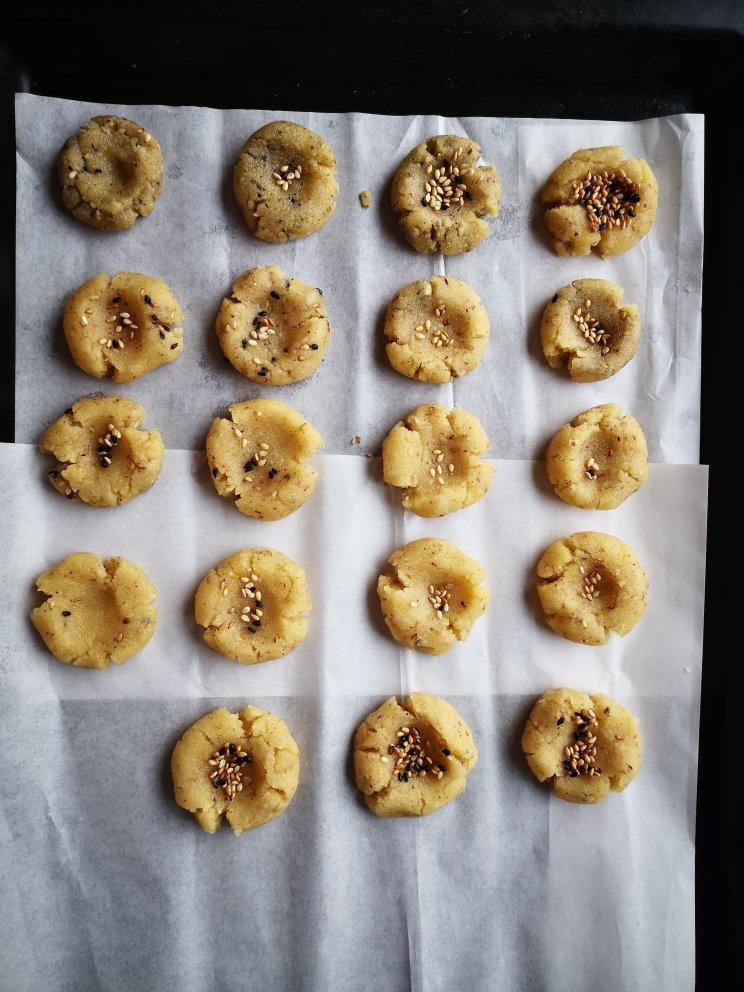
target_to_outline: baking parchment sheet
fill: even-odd
[[[0,574],[4,595],[1,746],[3,990],[274,990],[468,992],[585,989],[682,992],[693,987],[693,847],[704,575],[707,469],[694,466],[653,466],[647,485],[613,514],[581,511],[559,503],[544,484],[541,464],[498,460],[489,496],[469,510],[430,522],[402,513],[397,495],[381,484],[379,460],[347,455],[320,455],[318,488],[301,512],[269,526],[243,517],[215,494],[202,454],[168,450],[160,479],[145,495],[112,512],[64,501],[44,480],[45,459],[28,445],[0,447],[0,499],[6,523]],[[227,829],[210,838],[173,802],[168,760],[174,743],[193,719],[223,703],[235,710],[251,700],[284,717],[301,748],[301,785],[282,818],[236,840]],[[481,757],[457,802],[421,821],[378,821],[362,804],[351,773],[351,739],[358,722],[388,695],[423,690],[448,696],[473,728]],[[67,553],[82,550],[124,555],[144,568],[160,591],[158,629],[145,651],[118,668],[92,672],[61,665],[48,654],[28,621],[35,575]],[[528,708],[538,693],[557,684],[605,692],[637,713],[645,744],[644,765],[630,788],[594,808],[575,807],[555,800],[531,777],[518,746]],[[306,568],[314,604],[308,638],[288,658],[251,668],[227,661],[205,647],[193,619],[193,594],[204,571],[238,547],[269,543]],[[632,633],[601,648],[572,645],[546,629],[532,590],[534,564],[549,540],[586,528],[610,531],[628,541],[651,578],[648,611]],[[486,567],[493,600],[467,641],[438,659],[402,650],[383,629],[375,589],[376,576],[394,547],[430,533],[451,538]]]
[[[644,425],[653,462],[697,463],[699,446],[700,319],[703,212],[703,117],[688,115],[630,123],[541,121],[495,118],[389,117],[354,114],[292,113],[284,115],[325,135],[337,156],[340,188],[337,210],[327,224],[311,237],[279,246],[259,242],[247,229],[232,192],[232,165],[247,135],[279,114],[264,111],[102,106],[23,94],[17,97],[17,441],[31,443],[75,399],[98,388],[140,401],[170,448],[200,449],[211,419],[231,402],[260,394],[262,387],[248,383],[223,358],[212,326],[221,301],[240,272],[260,264],[279,264],[287,273],[323,289],[332,326],[331,342],[322,369],[305,382],[281,389],[281,398],[297,407],[321,432],[331,453],[347,452],[355,435],[362,437],[361,451],[375,454],[386,431],[416,403],[434,401],[460,404],[480,417],[499,458],[539,458],[554,428],[597,402],[618,401]],[[126,269],[159,276],[171,285],[185,312],[185,347],[176,363],[124,386],[92,380],[72,363],[61,330],[61,315],[70,292],[94,273]],[[661,188],[653,232],[631,251],[612,259],[555,257],[545,239],[538,202],[541,189],[550,171],[576,148],[618,143],[649,161]],[[446,259],[413,252],[398,232],[389,204],[389,183],[395,168],[410,148],[428,136],[448,132],[468,135],[481,145],[485,160],[498,166],[503,182],[502,209],[488,239],[471,253]],[[94,113],[129,115],[155,133],[164,151],[164,190],[152,214],[125,233],[96,232],[72,220],[61,205],[55,170],[56,155],[67,137]],[[385,357],[382,320],[388,302],[403,284],[442,272],[464,279],[479,293],[490,317],[492,332],[487,357],[478,371],[451,385],[414,384],[391,370]],[[642,340],[635,360],[607,382],[579,385],[550,369],[539,351],[539,314],[556,289],[580,277],[602,277],[619,283],[642,312]],[[357,199],[361,190],[371,191],[373,207],[363,211]]]

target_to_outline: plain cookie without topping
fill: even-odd
[[[81,370],[97,378],[109,376],[117,383],[131,382],[156,367],[172,362],[182,351],[181,309],[172,291],[162,280],[138,273],[120,272],[111,278],[103,272],[88,280],[72,294],[63,314],[63,329],[72,358]]]
[[[462,409],[450,409],[438,404],[426,404],[416,408],[402,421],[395,425],[382,443],[382,464],[383,478],[386,483],[403,489],[402,506],[423,517],[436,517],[473,505],[486,494],[493,474],[493,465],[479,457],[491,447],[479,420]]]
[[[547,691],[540,696],[532,708],[522,735],[522,748],[531,771],[540,782],[550,781],[555,795],[571,803],[594,804],[603,800],[611,791],[621,792],[630,784],[640,768],[642,757],[642,743],[637,720],[628,710],[601,694],[589,695],[577,690],[561,688]]]
[[[452,543],[442,539],[426,538],[411,542],[395,551],[388,561],[393,572],[379,576],[377,587],[384,619],[394,639],[403,646],[434,655],[442,654],[451,649],[457,641],[467,640],[475,621],[484,613],[489,601],[489,590],[483,585],[485,573],[481,566]]]
[[[106,231],[115,231],[132,227],[137,219],[150,214],[161,191],[163,171],[163,155],[157,140],[141,126],[131,120],[112,116],[99,116],[91,119],[74,135],[68,139],[58,157],[58,175],[65,207],[79,220],[91,227]]]
[[[489,334],[489,322],[487,313],[475,291],[461,280],[448,276],[436,276],[429,280],[419,280],[400,289],[388,306],[384,323],[384,333],[388,341],[386,352],[391,365],[396,371],[411,378],[426,382],[445,383],[471,372],[484,358]]]
[[[229,556],[208,572],[198,587],[195,599],[195,620],[204,628],[203,637],[208,646],[225,657],[246,664],[254,664],[283,657],[289,653],[305,638],[308,628],[307,614],[312,606],[305,572],[299,565],[277,550],[247,548]]]
[[[122,397],[102,396],[82,399],[76,403],[47,429],[40,442],[40,451],[56,458],[57,464],[48,474],[55,489],[70,500],[76,498],[93,507],[109,507],[126,503],[154,484],[162,466],[164,447],[160,433],[156,430],[142,431],[139,426],[145,415],[142,406]]]
[[[216,321],[216,330],[223,352],[234,368],[244,376],[256,382],[274,385],[283,385],[303,380],[316,371],[323,359],[330,334],[330,326],[321,290],[286,276],[278,266],[264,266],[244,272],[233,285],[230,296],[223,300]]]
[[[537,592],[549,626],[563,637],[577,643],[597,645],[606,643],[611,631],[623,637],[633,629],[644,613],[647,601],[648,579],[628,545],[614,536],[596,532],[577,532],[566,538],[553,542],[546,550],[537,565]]]
[[[553,437],[548,447],[546,457],[546,473],[556,495],[566,503],[580,508],[607,510],[616,508],[645,483],[648,475],[648,457],[645,436],[638,422],[631,416],[623,414],[618,404],[604,404],[583,412],[570,423],[562,426]]]
[[[355,779],[369,809],[379,817],[415,817],[428,815],[455,799],[465,788],[468,775],[476,764],[478,755],[471,730],[456,710],[445,699],[421,693],[413,693],[399,704],[393,696],[362,721],[354,736],[354,757]]]
[[[202,829],[211,834],[219,830],[224,815],[236,836],[269,822],[284,812],[294,796],[299,779],[299,750],[288,728],[278,716],[254,706],[249,706],[236,715],[221,707],[203,716],[187,729],[174,748],[171,765],[176,804],[192,813]]]
[[[257,237],[268,242],[279,243],[307,236],[325,224],[335,209],[338,189],[335,158],[329,145],[320,135],[298,124],[285,121],[274,121],[262,127],[247,140],[238,157],[233,178],[235,194],[248,226]]]
[[[619,371],[635,356],[640,339],[641,323],[638,307],[632,304],[623,305],[624,290],[605,279],[582,279],[558,290],[544,310],[540,330],[542,348],[548,364],[553,368],[565,370],[574,381],[589,382],[604,380]]]
[[[440,135],[428,139],[414,148],[401,163],[393,178],[391,191],[392,207],[397,216],[399,225],[408,243],[420,253],[450,255],[471,251],[486,237],[490,229],[486,217],[497,217],[500,209],[501,183],[498,173],[493,166],[478,165],[482,150],[474,141],[455,135]]]
[[[542,195],[545,222],[555,251],[560,255],[588,255],[594,248],[603,258],[618,254],[631,248],[648,233],[654,222],[658,197],[658,184],[648,164],[642,159],[625,157],[625,150],[617,145],[578,150],[557,167],[548,179]]]
[[[234,404],[229,407],[230,419],[220,418],[213,422],[206,439],[206,455],[214,485],[220,495],[233,500],[237,509],[248,516],[269,521],[282,519],[297,510],[314,491],[319,472],[305,461],[323,446],[323,440],[316,430],[300,413],[281,401],[259,399]]]

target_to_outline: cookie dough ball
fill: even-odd
[[[287,808],[295,793],[299,777],[299,749],[286,725],[278,716],[254,706],[249,706],[236,715],[221,707],[200,718],[185,732],[174,748],[171,764],[176,804],[194,814],[199,825],[210,834],[218,831],[224,815],[236,836],[275,819]]]
[[[427,139],[409,153],[398,168],[392,183],[392,206],[407,242],[420,253],[450,255],[466,252],[477,246],[489,234],[489,225],[484,217],[497,217],[500,209],[501,185],[499,174],[493,166],[478,166],[482,151],[474,141],[455,135],[442,135]]]
[[[382,461],[383,479],[389,485],[402,487],[402,506],[423,517],[437,517],[472,505],[485,496],[491,481],[494,466],[479,457],[491,446],[479,420],[462,409],[449,410],[441,404],[426,404],[416,408],[405,419],[394,426],[382,444]]]
[[[573,803],[594,804],[605,798],[610,791],[622,792],[638,773],[642,756],[642,744],[637,720],[628,710],[601,694],[589,695],[577,690],[561,688],[549,690],[539,697],[532,709],[522,734],[522,748],[532,772],[540,782],[550,781],[555,794],[560,798]]]
[[[567,538],[553,542],[545,551],[537,566],[537,592],[549,626],[564,638],[578,643],[596,645],[605,644],[611,631],[621,636],[628,634],[640,619],[646,608],[648,579],[628,545],[614,536],[595,532],[578,532]]]
[[[445,699],[421,693],[413,693],[399,704],[393,696],[367,717],[357,729],[354,739],[354,765],[356,782],[370,810],[379,817],[426,816],[455,799],[465,788],[468,774],[476,764],[478,755],[471,730],[456,710]]]
[[[278,266],[264,266],[245,271],[233,285],[230,296],[223,300],[216,321],[216,331],[224,354],[237,371],[254,382],[283,385],[303,380],[316,371],[323,359],[330,334],[330,326],[321,290],[286,276]]]
[[[137,273],[121,272],[112,277],[102,272],[81,285],[72,295],[63,314],[63,329],[73,360],[82,371],[97,378],[109,376],[117,383],[130,382],[156,367],[172,362],[182,351],[182,313],[177,300],[166,283],[157,278]]]
[[[40,575],[36,581],[37,589],[47,597],[44,603],[31,612],[31,620],[50,651],[59,660],[79,667],[103,669],[111,663],[120,664],[139,652],[148,644],[155,630],[158,610],[153,603],[158,591],[139,567],[119,557],[102,559],[92,553],[78,552],[70,555]]]
[[[288,654],[305,638],[308,628],[306,615],[312,606],[305,572],[299,565],[277,550],[248,548],[231,555],[208,572],[198,587],[195,600],[195,619],[204,629],[203,637],[208,646],[228,659],[253,664],[280,658]]]
[[[164,455],[164,445],[160,434],[157,430],[142,431],[139,426],[146,415],[142,407],[126,398],[114,396],[82,398],[48,428],[40,442],[40,450],[56,459],[56,466],[47,474],[56,490],[69,499],[77,498],[94,507],[109,507],[126,503],[153,485],[159,475]]]
[[[657,182],[649,166],[642,158],[626,158],[623,147],[606,146],[598,148],[579,150],[555,169],[548,180],[542,194],[545,221],[555,252],[560,255],[588,255],[594,248],[602,258],[618,254],[631,248],[648,233],[654,222],[658,196]]]
[[[383,574],[378,578],[377,589],[385,621],[394,639],[406,647],[434,655],[445,653],[458,641],[466,640],[475,621],[485,612],[489,599],[488,589],[482,585],[486,575],[481,566],[452,543],[442,539],[426,538],[414,541],[398,549],[389,559],[393,574]]]
[[[419,280],[399,290],[389,305],[384,322],[384,333],[389,342],[386,347],[388,359],[395,370],[411,378],[426,382],[443,383],[462,376],[473,370],[484,358],[489,334],[489,319],[475,291],[461,280],[451,277],[436,276],[430,280]]]
[[[338,186],[336,179],[336,162],[330,146],[320,135],[296,123],[278,120],[267,124],[251,135],[240,152],[234,171],[234,191],[248,226],[255,235],[264,241],[276,243],[289,241],[309,235],[324,225],[335,209]]]
[[[206,438],[206,455],[215,487],[221,496],[233,499],[239,512],[263,520],[279,520],[291,514],[303,504],[314,490],[319,472],[305,461],[323,446],[323,440],[315,429],[300,413],[281,401],[259,399],[234,404],[229,407],[230,419],[222,418],[214,420]]]
[[[550,442],[546,457],[546,470],[549,481],[558,497],[568,504],[586,509],[613,510],[646,482],[648,471],[648,457],[645,436],[639,424],[633,417],[624,414],[618,404],[604,404],[586,411],[559,429]]]
[[[607,379],[621,369],[635,356],[639,343],[641,327],[640,314],[637,305],[622,303],[624,292],[622,288],[606,280],[582,278],[558,290],[546,307],[542,318],[540,331],[542,348],[548,364],[553,368],[565,370],[574,381],[591,382]]]
[[[115,231],[132,227],[137,219],[150,214],[161,191],[163,171],[163,156],[157,140],[141,126],[131,120],[112,116],[99,116],[91,119],[74,135],[68,139],[58,157],[58,175],[65,207],[79,220],[91,227],[106,231]]]

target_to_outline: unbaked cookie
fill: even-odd
[[[605,404],[587,410],[559,429],[548,446],[546,457],[547,476],[557,496],[565,502],[584,509],[613,510],[646,482],[648,471],[648,457],[645,436],[639,424],[633,417],[624,414],[618,404]]]
[[[263,126],[248,139],[240,152],[234,171],[234,191],[249,228],[260,239],[277,244],[309,235],[325,224],[335,209],[338,186],[336,179],[336,162],[330,146],[320,135],[296,123],[278,120]]]
[[[354,762],[356,782],[370,810],[380,817],[424,816],[451,802],[464,790],[468,774],[476,764],[478,755],[471,730],[456,710],[445,699],[421,693],[413,693],[399,704],[393,696],[367,717],[357,729],[354,739]]]
[[[73,360],[87,374],[100,378],[110,375],[114,382],[127,383],[157,367],[173,361],[182,351],[182,315],[178,302],[169,287],[161,279],[137,273],[121,272],[111,277],[104,273],[95,276],[83,284],[72,295],[63,314],[63,329]]]
[[[540,331],[542,348],[549,365],[554,368],[566,370],[571,378],[579,382],[591,382],[606,379],[621,369],[635,356],[639,342],[641,327],[640,314],[637,305],[622,303],[624,292],[622,288],[606,280],[598,279],[581,279],[558,290],[546,307],[542,318]]]
[[[236,715],[221,707],[201,717],[183,735],[174,748],[171,764],[175,798],[178,805],[193,814],[199,825],[210,834],[218,831],[224,815],[236,836],[270,821],[284,812],[294,796],[299,778],[299,749],[286,725],[278,716],[254,706],[249,706]]]
[[[142,570],[123,558],[100,558],[85,551],[77,551],[39,575],[35,587],[48,598],[31,613],[31,620],[55,658],[81,668],[107,668],[113,661],[117,666],[143,649],[155,632],[158,610],[154,603],[158,591]]]
[[[389,305],[384,322],[384,333],[389,342],[386,347],[388,359],[395,370],[411,378],[426,382],[443,383],[462,376],[473,370],[484,357],[489,334],[489,320],[478,296],[469,285],[451,276],[436,276],[429,280],[419,280],[400,289]]]
[[[488,589],[483,585],[485,573],[481,566],[452,543],[442,539],[426,538],[414,541],[398,549],[389,559],[393,574],[383,574],[378,578],[377,589],[385,621],[394,639],[404,646],[434,655],[445,653],[458,641],[468,639],[473,623],[485,612],[489,599]]]
[[[278,400],[259,399],[234,404],[229,407],[230,419],[222,418],[214,420],[206,438],[206,455],[215,487],[221,496],[233,499],[239,512],[263,520],[276,520],[284,518],[300,507],[312,493],[319,473],[305,461],[323,446],[323,440],[313,426],[292,407]]]
[[[254,382],[283,385],[305,379],[319,367],[323,359],[330,334],[330,326],[321,290],[286,276],[278,266],[263,266],[245,271],[233,285],[230,296],[223,300],[216,321],[216,331],[224,354],[237,371]]]
[[[598,148],[579,150],[555,169],[547,181],[542,197],[545,221],[555,252],[560,255],[588,255],[593,248],[604,258],[629,250],[648,233],[654,222],[658,196],[657,182],[649,166],[642,158],[626,158],[623,147],[606,146]]]
[[[628,545],[614,536],[595,532],[580,532],[552,543],[543,554],[537,566],[537,592],[549,626],[564,638],[580,643],[595,645],[606,643],[611,631],[621,636],[630,632],[644,613],[647,599],[648,579]]]
[[[472,505],[484,496],[491,482],[494,466],[479,457],[490,448],[490,443],[479,421],[472,414],[460,409],[449,410],[441,404],[426,404],[416,408],[405,419],[394,426],[382,443],[382,464],[383,478],[386,484],[403,488],[402,501],[403,507],[423,517],[436,517]]]
[[[58,157],[58,174],[64,205],[77,219],[90,226],[101,230],[114,231],[132,227],[137,219],[150,214],[161,191],[163,171],[163,158],[160,146],[154,136],[132,120],[112,116],[99,116],[91,119],[74,135],[68,139]]]
[[[160,433],[155,430],[144,431],[138,428],[146,414],[141,406],[126,398],[114,396],[89,397],[78,401],[47,429],[40,442],[40,450],[56,459],[58,464],[47,474],[56,490],[70,499],[77,498],[94,507],[109,507],[126,503],[150,487],[158,478],[164,455],[164,446]]]
[[[589,695],[577,690],[561,688],[547,691],[537,700],[530,713],[522,735],[522,748],[531,770],[540,782],[551,781],[554,793],[562,799],[575,803],[591,804],[599,802],[611,791],[622,792],[638,773],[642,756],[642,743],[636,718],[626,709],[603,695]]]
[[[499,174],[493,166],[478,165],[482,150],[474,141],[455,135],[440,135],[428,139],[414,148],[401,163],[392,181],[392,207],[397,215],[400,227],[408,243],[420,253],[450,255],[466,252],[477,246],[489,233],[489,225],[485,217],[497,217],[500,209],[501,185]]]
[[[312,607],[305,571],[284,554],[274,549],[257,549],[246,548],[223,560],[208,572],[198,587],[195,600],[195,619],[204,628],[203,639],[213,649],[228,659],[253,664],[283,657],[293,650],[306,636],[308,628],[306,615]]]

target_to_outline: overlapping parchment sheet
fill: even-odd
[[[269,526],[243,517],[214,492],[202,454],[168,450],[161,478],[149,492],[117,510],[93,510],[60,497],[44,479],[45,459],[28,445],[0,446],[0,503],[5,511],[0,577],[6,598],[3,611],[0,743],[2,810],[0,913],[5,960],[0,988],[11,990],[324,990],[453,990],[682,990],[693,988],[693,845],[705,550],[707,469],[693,466],[653,466],[646,486],[613,514],[575,510],[557,501],[544,484],[542,465],[499,460],[489,496],[469,510],[430,522],[402,514],[398,495],[381,484],[379,460],[348,455],[320,456],[318,489],[298,514]],[[298,795],[282,819],[236,840],[226,829],[209,838],[173,802],[168,759],[176,738],[201,714],[223,703],[235,710],[252,700],[286,719],[302,751]],[[457,802],[421,822],[376,820],[360,802],[350,769],[350,742],[357,723],[387,695],[417,689],[448,695],[474,729],[481,758]],[[146,650],[117,669],[75,670],[49,657],[28,620],[36,574],[65,554],[80,549],[125,556],[142,566],[159,588],[159,628]],[[606,692],[638,714],[646,748],[643,768],[629,790],[594,809],[556,802],[529,774],[517,743],[527,711],[539,691],[560,684]],[[223,659],[204,646],[193,619],[193,593],[206,568],[238,547],[269,543],[306,567],[314,604],[309,636],[289,658],[250,668]],[[545,627],[531,587],[535,562],[549,540],[590,527],[627,539],[651,578],[648,611],[632,634],[600,648],[571,645]],[[486,566],[493,601],[466,644],[437,659],[400,649],[384,629],[374,588],[377,573],[395,546],[430,533],[449,537]]]
[[[277,263],[288,273],[323,289],[334,330],[322,370],[305,382],[282,390],[281,397],[299,408],[324,435],[329,452],[347,452],[355,434],[362,437],[362,452],[376,452],[387,429],[416,403],[435,400],[460,404],[479,416],[492,439],[496,458],[536,458],[556,426],[597,402],[620,401],[645,427],[653,462],[694,463],[698,460],[700,319],[703,197],[703,118],[690,115],[632,123],[537,121],[491,118],[392,117],[291,112],[285,115],[324,134],[337,154],[340,189],[337,211],[325,227],[311,238],[279,246],[262,244],[247,231],[232,194],[232,167],[240,146],[252,131],[280,114],[261,111],[105,106],[24,95],[17,96],[18,195],[17,294],[17,441],[36,442],[44,425],[82,395],[97,389],[122,392],[145,405],[152,423],[161,427],[168,448],[199,448],[213,415],[231,402],[261,393],[224,362],[213,328],[214,316],[235,277],[251,266]],[[184,351],[174,367],[162,369],[122,388],[90,379],[72,364],[61,331],[61,314],[70,292],[93,274],[124,269],[147,272],[168,281],[186,313]],[[547,246],[540,219],[539,192],[552,169],[576,148],[618,143],[649,161],[660,185],[659,209],[653,233],[631,252],[613,259],[558,259]],[[502,211],[488,240],[471,253],[446,260],[418,255],[401,239],[389,206],[389,181],[408,150],[429,135],[449,132],[476,139],[503,177]],[[127,233],[97,233],[72,220],[61,207],[54,166],[59,147],[91,115],[105,112],[131,116],[156,134],[165,156],[164,190],[152,215]],[[492,336],[487,357],[480,370],[451,386],[415,385],[388,369],[381,327],[384,310],[397,289],[415,279],[446,272],[467,281],[481,296],[491,319]],[[635,361],[606,383],[578,386],[546,366],[539,349],[537,327],[543,307],[556,288],[580,277],[606,277],[626,287],[626,299],[641,306],[643,338]],[[370,190],[374,205],[364,211],[356,198],[361,190]]]

